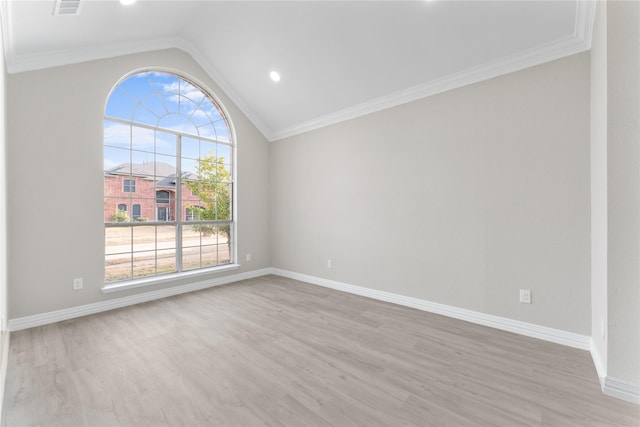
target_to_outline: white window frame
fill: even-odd
[[[235,131],[228,113],[218,99],[203,85],[190,78],[183,73],[160,69],[142,70],[131,73],[123,78],[114,86],[114,90],[123,82],[134,75],[146,71],[167,73],[185,81],[199,89],[210,99],[227,124],[231,157],[231,188],[230,192],[231,202],[231,218],[227,221],[218,221],[214,223],[227,224],[230,228],[230,246],[229,251],[230,263],[220,264],[216,266],[200,268],[183,271],[181,264],[181,243],[182,239],[181,232],[182,226],[186,224],[191,225],[200,222],[206,222],[190,220],[186,217],[182,220],[182,211],[185,207],[180,196],[182,184],[180,166],[176,168],[177,173],[175,203],[176,218],[169,223],[176,224],[176,273],[159,274],[104,283],[102,291],[106,293],[167,282],[188,277],[196,277],[216,272],[222,272],[234,270],[241,266],[237,263],[237,214],[236,210],[237,192],[237,154],[235,142]],[[136,226],[133,221],[129,223],[105,223],[105,227]],[[154,129],[167,133],[173,133],[181,137],[181,133],[171,129],[167,129],[156,126]],[[104,120],[115,121],[124,121],[117,117],[110,117],[105,113]],[[145,222],[144,225],[166,225],[168,222]],[[184,136],[203,139],[203,137],[184,133]],[[180,153],[178,148],[176,165],[180,165]],[[145,126],[135,122],[135,126]],[[136,191],[134,179],[134,185],[132,193]],[[134,125],[133,119],[129,124]],[[180,147],[180,141],[176,146]],[[111,97],[111,93],[107,99]]]

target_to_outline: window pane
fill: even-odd
[[[126,119],[130,120],[132,111],[133,111],[137,103],[137,101],[120,87],[117,87],[112,93],[109,98],[106,109],[106,115],[109,116]]]
[[[154,94],[144,98],[142,102],[143,106],[152,113],[158,118],[163,116],[168,112],[164,105],[162,101],[157,95],[158,94]],[[157,121],[156,122],[151,123],[155,125]]]
[[[175,156],[172,156],[156,154],[155,158],[156,166],[156,176],[161,177],[175,176],[176,170],[177,160]]]
[[[158,126],[165,129],[171,129],[181,133],[192,135],[199,135],[196,128],[191,121],[191,120],[182,115],[178,114],[170,114],[165,116],[159,121]]]
[[[120,280],[129,279],[132,277],[131,268],[131,253],[128,253],[120,255],[105,255],[105,281],[110,282]]]
[[[129,149],[125,149],[109,147],[105,147],[104,152],[104,170],[117,173],[130,173],[131,168],[129,164],[131,151]]]
[[[200,136],[207,138],[211,138],[215,139],[216,138],[216,134],[212,124],[208,123],[203,125],[198,126],[198,131]]]
[[[155,146],[156,153],[165,154],[175,156],[176,154],[176,137],[175,135],[162,132],[156,132],[156,148]]]
[[[217,144],[212,142],[206,141],[202,140],[204,141],[201,141],[200,152],[200,159],[204,158],[208,156],[215,156],[216,152]]]
[[[107,227],[105,230],[105,255],[126,254],[131,253],[131,234],[132,232],[131,227]]]
[[[227,145],[223,144],[217,144],[217,157],[221,159],[224,159],[223,162],[228,164],[231,163],[231,147]]]
[[[199,140],[194,138],[186,137],[182,137],[181,142],[182,143],[181,148],[181,156],[188,158],[195,159],[199,157]]]
[[[218,265],[218,245],[211,245],[209,246],[203,246],[201,250],[201,267],[213,267]]]
[[[228,142],[226,141],[230,141],[228,128],[226,122],[222,121],[219,121],[214,123],[214,127],[216,136],[218,140]]]
[[[159,94],[159,96],[164,104],[165,108],[170,112],[168,113],[173,113],[177,116],[179,112],[178,104],[177,87],[175,87],[175,90],[164,85],[163,90],[168,90],[171,92],[163,92]],[[172,124],[168,123],[162,126],[163,127],[168,128],[172,128]]]
[[[180,104],[179,108],[181,114],[188,118],[190,118],[195,111],[198,107],[199,106],[188,98],[183,96],[181,96],[179,100]]]
[[[132,256],[133,277],[140,277],[152,275],[156,274],[156,251],[148,251],[146,252],[134,252]]]
[[[151,171],[153,171],[153,153],[137,151],[130,151],[130,161],[131,163],[127,166],[130,166],[131,170],[139,174]]]
[[[199,89],[194,86],[190,83],[184,80],[180,80],[180,93],[187,98],[197,104],[200,104],[205,98],[204,93]]]
[[[122,123],[105,120],[104,123],[104,142],[105,146],[117,147],[126,149],[130,149],[130,134],[131,130],[130,126]]]
[[[181,168],[183,175],[186,174],[190,174],[186,176],[195,175],[197,170],[198,161],[193,159],[183,159],[185,158],[181,159]]]
[[[131,210],[130,215],[132,221],[138,222],[144,222],[156,219],[155,218],[154,210],[155,208],[155,203],[154,199],[143,198],[133,197],[130,202]],[[135,194],[141,194],[145,191],[140,191]]]
[[[155,132],[150,129],[134,126],[133,126],[131,130],[132,149],[135,150],[153,153],[155,144]]]
[[[186,221],[205,221],[231,217],[232,202],[230,188],[233,147],[201,139],[199,134],[214,139],[228,134],[227,123],[214,102],[196,86],[172,74],[154,71],[135,74],[121,82],[112,92],[104,113],[123,119],[124,123],[104,118],[104,208],[105,234],[105,280],[109,281],[130,279],[177,271],[178,265],[182,265],[182,270],[215,266],[222,262],[230,262],[228,241],[230,225],[220,226],[214,223],[194,224]],[[182,227],[182,242],[176,242],[176,226]],[[181,245],[183,256],[181,263],[177,262],[177,244]],[[142,123],[131,126],[130,121]]]
[[[175,251],[176,245],[176,237],[175,226],[166,226],[162,225],[157,227],[157,249],[171,249]]]
[[[120,197],[105,197],[104,204],[104,223],[118,223],[129,222],[128,204],[129,200],[128,198]]]
[[[139,105],[134,111],[133,117],[132,121],[136,123],[145,124],[153,126],[157,126],[160,119],[160,117],[150,110],[143,105]]]
[[[171,273],[176,271],[176,252],[174,248],[169,250],[161,250],[157,251],[157,274]]]
[[[210,226],[202,224],[196,224],[192,225],[187,225],[183,226],[182,231],[182,248],[197,246],[201,246],[201,240],[203,233],[203,229],[208,230],[205,228]]]
[[[119,84],[119,87],[129,94],[135,99],[139,100],[150,94],[156,93],[155,87],[151,83],[148,78],[148,72],[144,72],[132,76]]]
[[[132,247],[134,252],[151,251],[156,249],[156,226],[137,226],[133,227],[132,238]]]
[[[183,270],[190,270],[200,268],[201,263],[200,262],[200,249],[199,245],[194,247],[189,247],[183,248],[182,253],[182,266]]]

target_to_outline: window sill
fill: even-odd
[[[241,264],[229,264],[227,265],[199,270],[168,274],[160,276],[156,276],[148,278],[144,278],[120,282],[105,284],[101,289],[103,293],[109,293],[127,290],[142,287],[161,284],[173,281],[193,278],[210,274],[236,270],[240,268]]]

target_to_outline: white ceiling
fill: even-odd
[[[582,0],[484,1],[267,1],[158,1],[140,0],[132,6],[124,6],[115,0],[82,0],[78,16],[53,16],[55,0],[1,0],[7,69],[13,73],[169,47],[178,47],[191,54],[265,135],[270,140],[281,138],[589,49],[595,2]],[[268,74],[275,69],[283,76],[279,83],[271,82]]]

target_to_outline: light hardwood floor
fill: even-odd
[[[640,426],[640,407],[602,395],[589,352],[578,350],[411,309],[273,276],[263,277],[36,328],[12,333],[2,423],[6,426],[167,426],[414,426]]]

